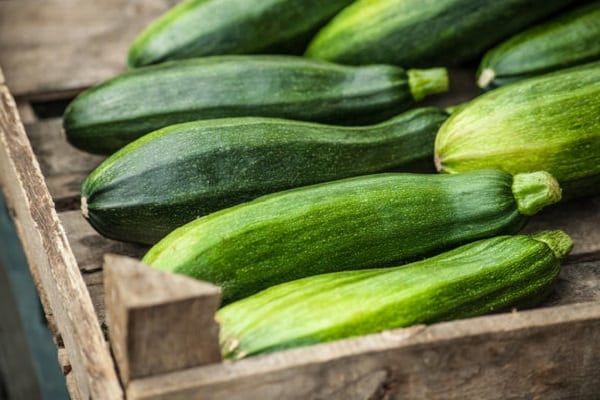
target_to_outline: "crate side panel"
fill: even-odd
[[[195,399],[228,400],[252,398],[271,399],[442,399],[446,400],[483,399],[496,400],[515,398],[563,399],[567,398],[592,399],[600,392],[600,347],[596,346],[600,338],[600,303],[588,303],[577,305],[498,315],[385,332],[381,334],[251,358],[233,363],[194,369],[131,382],[127,389],[128,399],[161,400]]]
[[[29,263],[32,273],[43,287],[46,299],[54,316],[74,367],[76,378],[83,397],[112,398],[122,398],[122,391],[117,378],[115,370],[103,337],[86,287],[80,274],[63,228],[53,207],[53,203],[17,112],[16,105],[6,86],[0,85],[0,172],[3,176],[1,182]]]

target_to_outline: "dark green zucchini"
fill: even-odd
[[[223,358],[236,359],[251,355],[352,337],[412,325],[469,317],[506,309],[524,302],[533,305],[541,300],[551,291],[560,271],[560,261],[572,248],[572,239],[563,231],[545,231],[529,236],[500,236],[471,243],[434,257],[399,267],[330,273],[306,278],[272,287],[250,297],[231,304],[218,311],[216,316],[220,326],[220,339]]]
[[[482,61],[478,73],[478,84],[481,88],[490,89],[535,76],[600,59],[600,1],[596,1],[580,7],[518,34],[487,52]]]
[[[474,59],[498,42],[526,28],[530,25],[574,3],[573,0],[548,0],[543,2],[528,0],[504,0],[500,1],[478,0],[358,0],[343,10],[318,33],[309,45],[305,55],[314,58],[350,64],[386,63],[412,67],[442,65],[457,65]]]
[[[527,222],[527,216],[560,199],[560,191],[553,177],[543,172],[513,176],[498,170],[487,170],[455,175],[392,173],[350,178],[276,193],[202,217],[175,230],[150,249],[142,261],[157,268],[187,275],[221,285],[224,304],[245,297],[276,284],[326,272],[386,266],[431,254],[477,239],[502,234],[517,232]]]
[[[312,34],[345,6],[349,5],[353,0],[207,0],[186,0],[171,9],[155,21],[139,35],[129,49],[128,63],[131,68],[177,59],[182,59],[212,55],[270,53],[272,49],[283,51],[292,51],[305,46]]]
[[[216,56],[204,58],[169,62],[128,72],[83,93],[68,106],[64,116],[64,125],[68,141],[80,149],[94,153],[111,153],[144,134],[172,124],[204,119],[247,116],[276,117],[327,123],[356,124],[376,123],[392,117],[409,108],[414,102],[430,94],[447,90],[448,82],[445,69],[419,70],[406,70],[392,66],[351,67],[291,56]]]
[[[197,121],[168,127],[147,135],[128,145],[109,158],[86,179],[82,188],[82,203],[84,214],[98,231],[108,237],[124,241],[153,244],[176,228],[200,216],[250,200],[265,194],[306,185],[387,170],[405,168],[416,163],[428,163],[433,167],[433,145],[437,131],[448,115],[443,111],[435,108],[423,108],[409,111],[381,124],[362,127],[344,127],[279,119],[251,117]]]
[[[442,126],[437,136],[435,145],[436,163],[438,170],[453,173],[484,168],[500,168],[513,174],[540,169],[550,172],[560,183],[566,197],[571,198],[600,193],[600,81],[600,61],[520,81],[489,92],[472,100],[454,112]]]

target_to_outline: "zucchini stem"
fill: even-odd
[[[545,171],[536,171],[538,172],[516,174],[513,178],[512,190],[517,203],[518,209],[522,214],[530,216],[535,214],[545,207],[558,202],[561,198],[561,189],[555,178],[549,173]]]
[[[568,234],[561,230],[549,230],[547,231],[541,231],[530,236],[534,239],[540,241],[544,243],[552,250],[555,255],[559,260],[565,257],[571,250],[573,246],[573,241]]]
[[[479,76],[477,83],[480,88],[484,89],[494,80],[495,76],[495,72],[494,70],[489,68],[485,68],[481,73]]]
[[[449,87],[449,80],[446,68],[440,67],[441,68],[421,69],[411,69],[407,71],[408,81],[411,93],[416,102],[428,96],[434,94],[448,91]]]

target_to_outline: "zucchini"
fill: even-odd
[[[223,302],[227,303],[253,294],[274,284],[328,272],[386,266],[431,254],[480,238],[517,232],[527,222],[527,215],[535,214],[539,209],[560,199],[560,191],[553,177],[543,172],[513,176],[498,170],[486,170],[457,175],[388,173],[349,178],[276,193],[202,217],[175,230],[150,249],[142,261],[159,269],[183,274],[221,286]]]
[[[353,0],[305,0],[301,1],[293,0],[186,0],[171,9],[155,21],[138,36],[130,47],[128,55],[128,63],[130,67],[138,67],[170,60],[191,58],[211,55],[269,53],[273,50],[293,51],[300,46],[304,47],[314,32],[344,7],[350,4]]]
[[[478,84],[481,88],[490,89],[523,79],[600,59],[600,1],[595,1],[590,4],[577,8],[568,13],[563,14],[551,20],[520,33],[487,52],[480,65],[478,72]]]
[[[541,169],[549,172],[560,182],[566,197],[573,198],[600,192],[600,91],[600,61],[524,80],[492,91],[472,100],[454,112],[442,126],[437,136],[435,146],[435,161],[438,170],[453,173],[484,168],[499,168],[513,174]]]
[[[433,164],[433,143],[438,129],[448,115],[438,108],[423,108],[409,111],[383,123],[364,127],[344,127],[289,120],[254,117],[207,120],[169,126],[134,141],[107,159],[84,182],[82,188],[82,211],[94,228],[105,236],[118,240],[153,244],[176,228],[200,216],[253,199],[261,195],[310,184],[393,169],[406,168],[417,163]]]
[[[309,57],[348,64],[386,63],[413,67],[439,65],[458,65],[476,58],[491,46],[536,22],[573,3],[573,0],[551,0],[540,2],[529,0],[506,0],[500,1],[478,0],[358,0],[343,10],[318,32],[309,45],[305,55]]]
[[[504,309],[526,302],[531,306],[543,299],[552,289],[560,271],[560,261],[572,248],[572,239],[563,231],[545,231],[532,235],[500,236],[471,243],[434,257],[400,267],[331,273],[305,278],[273,287],[220,309],[216,316],[220,326],[221,349],[224,358],[237,359],[250,355],[358,336],[411,325],[469,317]]]
[[[398,114],[429,94],[447,90],[448,82],[446,69],[410,70],[384,65],[360,67],[351,67],[291,56],[215,56],[203,58],[168,62],[127,72],[81,94],[67,107],[64,117],[64,126],[68,141],[77,148],[93,153],[111,153],[142,135],[169,125],[203,119],[251,116],[276,117],[327,123],[362,124],[380,122]]]

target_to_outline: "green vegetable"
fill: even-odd
[[[312,34],[352,0],[207,0],[186,0],[171,9],[155,21],[138,36],[129,51],[128,62],[131,68],[171,60],[225,54],[234,54],[269,53],[273,50],[289,51],[301,45],[305,46]]]
[[[409,111],[381,124],[362,127],[345,127],[270,118],[238,118],[207,120],[174,125],[149,134],[125,147],[109,158],[86,179],[82,188],[82,202],[84,214],[99,232],[114,239],[153,244],[176,228],[200,216],[253,199],[261,195],[301,186],[392,169],[408,168],[411,164],[426,163],[432,165],[434,138],[447,114],[438,108],[423,108]]]
[[[600,96],[600,62],[585,65],[521,81],[489,92],[471,101],[452,114],[440,129],[435,143],[436,163],[438,170],[453,173],[484,168],[499,168],[513,174],[541,169],[549,172],[560,182],[566,197],[577,197],[600,192]]]
[[[71,103],[65,112],[64,125],[68,141],[80,149],[94,153],[111,153],[144,134],[172,124],[205,119],[245,116],[276,117],[329,123],[360,124],[380,122],[396,115],[427,95],[447,90],[448,82],[445,69],[421,70],[404,70],[398,67],[381,65],[361,67],[351,67],[290,56],[216,56],[204,58],[170,62],[131,71],[84,92]]]
[[[569,0],[550,0],[542,2],[534,2],[530,0],[504,0],[500,1],[478,0],[358,0],[343,10],[319,32],[309,45],[305,55],[314,58],[350,64],[386,63],[407,66],[457,65],[475,58],[498,42],[524,29],[534,23],[573,3]]]
[[[223,357],[236,359],[255,354],[358,336],[411,325],[468,317],[504,309],[525,302],[533,305],[551,290],[560,270],[560,259],[570,251],[572,244],[570,237],[562,231],[544,231],[531,236],[500,236],[471,243],[437,256],[400,267],[331,273],[310,277],[276,286],[218,310],[217,317],[221,327],[220,336]]]
[[[590,4],[577,8],[568,13],[561,14],[553,19],[520,33],[487,52],[481,63],[478,73],[478,84],[481,88],[490,89],[523,79],[600,59],[600,1],[596,1]]]
[[[456,175],[391,173],[357,177],[310,186],[264,196],[252,201],[202,217],[175,230],[150,249],[142,261],[159,269],[183,274],[221,285],[224,304],[237,300],[279,283],[317,274],[344,270],[388,266],[438,252],[480,238],[516,232],[527,222],[527,216],[560,199],[560,190],[552,177],[544,172],[513,176],[498,170],[485,170]]]

